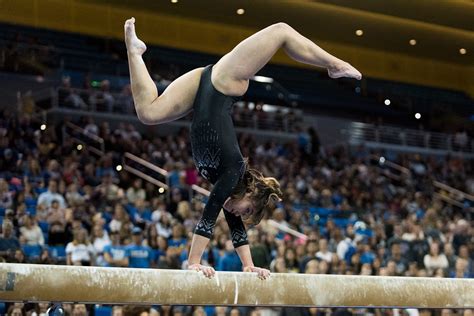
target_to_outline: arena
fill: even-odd
[[[375,2],[368,0],[219,1],[215,0],[106,1],[96,0],[0,0],[0,315],[209,315],[278,315],[471,316],[474,310],[474,81],[474,5],[471,1],[413,0]]]

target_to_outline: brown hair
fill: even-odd
[[[248,193],[250,193],[250,197],[255,207],[255,211],[247,218],[243,217],[243,221],[247,224],[252,225],[257,225],[266,214],[270,214],[275,207],[277,202],[281,201],[283,195],[278,181],[272,177],[264,177],[262,173],[249,167],[247,161],[245,161],[245,171],[241,181],[237,185],[232,194],[232,198],[237,199],[242,199]]]

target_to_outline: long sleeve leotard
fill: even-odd
[[[212,236],[218,215],[225,201],[231,194],[242,177],[245,170],[245,164],[235,132],[231,114],[235,98],[223,94],[214,87],[211,81],[212,65],[205,67],[202,73],[199,88],[196,95],[193,107],[194,112],[191,128],[191,144],[194,162],[200,175],[209,181],[214,185],[202,216],[195,229],[195,233],[208,238]],[[230,229],[233,244],[235,248],[248,244],[246,230],[241,217],[224,210],[225,217]]]

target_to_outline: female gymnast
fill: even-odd
[[[249,168],[240,151],[231,116],[232,107],[236,98],[245,94],[250,80],[271,58],[279,48],[283,48],[292,59],[304,63],[326,68],[331,78],[349,77],[361,80],[361,73],[348,63],[331,55],[284,23],[274,24],[254,34],[240,43],[214,65],[195,69],[174,80],[160,96],[155,85],[149,74],[142,57],[146,49],[146,44],[135,35],[135,18],[125,21],[124,29],[129,65],[132,91],[137,115],[144,124],[160,124],[181,118],[194,110],[191,132],[191,143],[193,159],[200,174],[214,185],[202,216],[195,230],[188,259],[189,269],[200,271],[207,277],[212,277],[215,273],[214,269],[200,264],[202,255],[213,233],[215,223],[221,209],[224,210],[225,217],[231,231],[232,241],[246,272],[256,272],[259,278],[264,279],[270,275],[270,271],[253,265],[245,227],[243,222],[257,224],[282,196],[278,181],[273,178],[264,177],[260,172]]]

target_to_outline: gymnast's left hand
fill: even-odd
[[[244,267],[243,271],[246,272],[253,272],[257,273],[258,277],[262,280],[263,280],[267,279],[270,275],[270,271],[267,269],[251,266],[247,266],[249,267]]]

